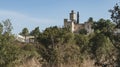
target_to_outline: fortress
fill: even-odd
[[[83,31],[83,29],[87,31],[87,34],[89,34],[93,32],[94,30],[90,27],[92,27],[92,22],[86,21],[88,22],[80,23],[79,20],[79,12],[77,12],[77,14],[72,10],[70,14],[68,15],[70,15],[69,18],[70,19],[64,19],[64,27],[66,28],[70,28],[71,32],[74,33],[79,33],[82,29]]]

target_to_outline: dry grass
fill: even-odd
[[[95,61],[90,59],[85,59],[87,60],[83,60],[83,63],[81,63],[80,67],[96,67],[94,65]]]

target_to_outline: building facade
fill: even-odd
[[[27,37],[20,35],[15,35],[15,39],[20,42],[33,43],[34,43],[35,37],[33,36],[25,36]]]
[[[93,32],[94,30],[90,27],[92,27],[92,22],[87,22],[89,21],[82,23],[80,23],[79,20],[79,12],[77,12],[77,14],[72,10],[70,14],[69,15],[69,19],[64,19],[64,27],[69,28],[70,28],[71,32],[74,33],[79,33],[81,29],[82,30],[83,29],[87,31],[87,34],[89,34]]]

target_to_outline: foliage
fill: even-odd
[[[80,52],[79,52],[80,50],[78,46],[79,45],[75,45],[74,38],[74,34],[68,31],[64,28],[59,28],[55,26],[54,27],[50,27],[46,29],[43,33],[42,32],[39,38],[38,38],[40,43],[44,44],[39,46],[41,47],[38,49],[42,51],[38,51],[46,61],[52,65],[55,64],[59,65],[61,63],[71,63],[70,59],[71,60],[75,62],[73,63],[77,63],[79,60]],[[76,61],[77,59],[78,61]]]
[[[3,30],[3,26],[0,22],[0,34],[2,34]]]
[[[70,65],[75,64],[79,66],[85,60],[89,58],[90,60],[94,60],[96,65],[97,64],[103,66],[104,64],[116,66],[113,64],[117,64],[119,67],[120,52],[119,54],[120,49],[119,46],[120,40],[120,36],[118,35],[114,35],[115,27],[116,25],[109,20],[106,20],[102,18],[95,22],[94,22],[92,17],[91,16],[88,20],[88,22],[92,22],[94,31],[93,33],[86,35],[87,33],[88,32],[84,29],[82,29],[78,32],[80,33],[72,33],[70,30],[70,28],[60,28],[56,26],[46,28],[43,32],[40,32],[39,27],[37,27],[33,30],[30,33],[30,35],[35,36],[35,41],[37,41],[37,44],[27,43],[22,43],[22,47],[21,45],[19,46],[14,37],[12,33],[11,35],[12,27],[12,25],[9,19],[6,20],[1,22],[0,25],[0,67],[15,67],[16,64],[21,64],[28,59],[34,57],[41,58],[42,62],[50,65],[50,67],[60,67],[61,64],[68,64]],[[112,12],[111,18],[116,22],[118,29],[119,27],[120,21],[119,14],[120,10],[118,5],[116,5],[113,10],[109,11]],[[20,34],[26,37],[27,36],[29,35],[29,30],[27,28],[23,28],[22,32]]]
[[[5,67],[15,67],[15,65],[20,64],[22,64],[20,63],[24,61],[28,59],[27,58],[35,56],[37,57],[37,54],[34,52],[26,51],[22,49],[16,45],[11,44],[13,45],[9,44],[3,44],[1,45],[0,43],[0,66]],[[10,66],[11,65],[13,66]]]
[[[116,24],[116,28],[120,28],[120,8],[118,4],[116,4],[113,9],[110,9],[109,12],[111,12],[111,18]]]
[[[89,40],[88,36],[79,34],[76,34],[75,37],[76,44],[80,47],[81,51],[81,53],[85,53],[84,54],[87,52],[88,54],[89,50]]]
[[[112,43],[110,37],[111,39],[111,34],[113,34],[115,25],[109,20],[101,19],[96,22],[94,22],[93,27],[95,31],[92,34],[88,35],[84,34],[86,33],[74,34],[72,33],[68,30],[64,28],[59,28],[56,26],[47,28],[39,35],[38,40],[40,44],[40,47],[38,49],[41,56],[42,54],[43,59],[50,64],[52,65],[50,66],[57,64],[65,64],[63,63],[70,64],[70,63],[72,64],[73,63],[69,61],[74,61],[74,63],[81,63],[83,59],[84,60],[88,58],[93,59],[100,64],[104,65],[107,60],[108,62],[107,64],[111,63],[116,63],[115,61],[113,57],[117,57],[118,53],[113,53],[117,51],[117,50],[115,46]],[[114,61],[110,61],[113,60],[114,60]],[[110,58],[111,57],[113,58]]]
[[[36,27],[35,29],[30,32],[30,35],[37,37],[39,36],[40,32],[39,27]]]
[[[94,22],[92,17],[89,17],[88,22]]]
[[[79,34],[87,34],[87,30],[83,29],[82,28],[79,32]]]
[[[27,28],[23,28],[22,32],[20,33],[19,34],[25,37],[25,42],[28,40],[26,38],[29,34],[29,30]]]
[[[43,44],[48,45],[52,45],[50,44],[54,45],[60,42],[62,43],[66,43],[71,42],[72,38],[73,38],[73,34],[69,32],[69,34],[67,30],[66,32],[66,29],[59,28],[55,26],[54,27],[46,28],[44,32],[42,33],[41,34],[38,39],[39,39],[39,41]]]
[[[8,19],[5,20],[0,23],[0,34],[6,34],[4,33],[11,34],[11,32],[13,28],[10,20]]]
[[[34,56],[38,57],[39,56],[35,49],[37,48],[32,49],[34,48],[32,47],[30,48],[29,46],[25,46],[24,49],[18,46],[16,42],[15,43],[15,38],[14,37],[11,33],[12,29],[12,26],[10,20],[7,20],[3,21],[3,26],[1,22],[0,24],[0,28],[1,32],[0,37],[0,67],[15,67],[15,65],[20,64],[26,60],[31,57],[36,57]]]
[[[96,22],[94,22],[93,27],[95,32],[100,33],[102,33],[106,35],[107,36],[111,36],[109,35],[113,34],[115,25],[109,20],[101,19]]]
[[[4,26],[3,29],[4,27],[4,33],[11,33],[11,32],[13,28],[11,23],[9,19],[8,19],[4,21],[2,21]]]
[[[19,34],[25,36],[29,35],[29,30],[27,28],[23,28],[22,32]]]
[[[104,63],[107,62],[106,64],[110,64],[111,62],[115,62],[110,60],[114,58],[111,56],[115,56],[115,54],[113,54],[113,51],[116,49],[110,40],[109,37],[108,37],[103,34],[99,33],[100,34],[96,34],[90,41],[91,45],[91,52],[92,52],[94,56],[92,56],[96,58],[97,63],[101,64],[105,64]]]

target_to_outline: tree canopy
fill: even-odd
[[[114,9],[110,9],[109,12],[111,12],[111,19],[114,20],[112,21],[116,23],[116,28],[120,28],[120,5],[119,7],[118,3],[112,8]]]

